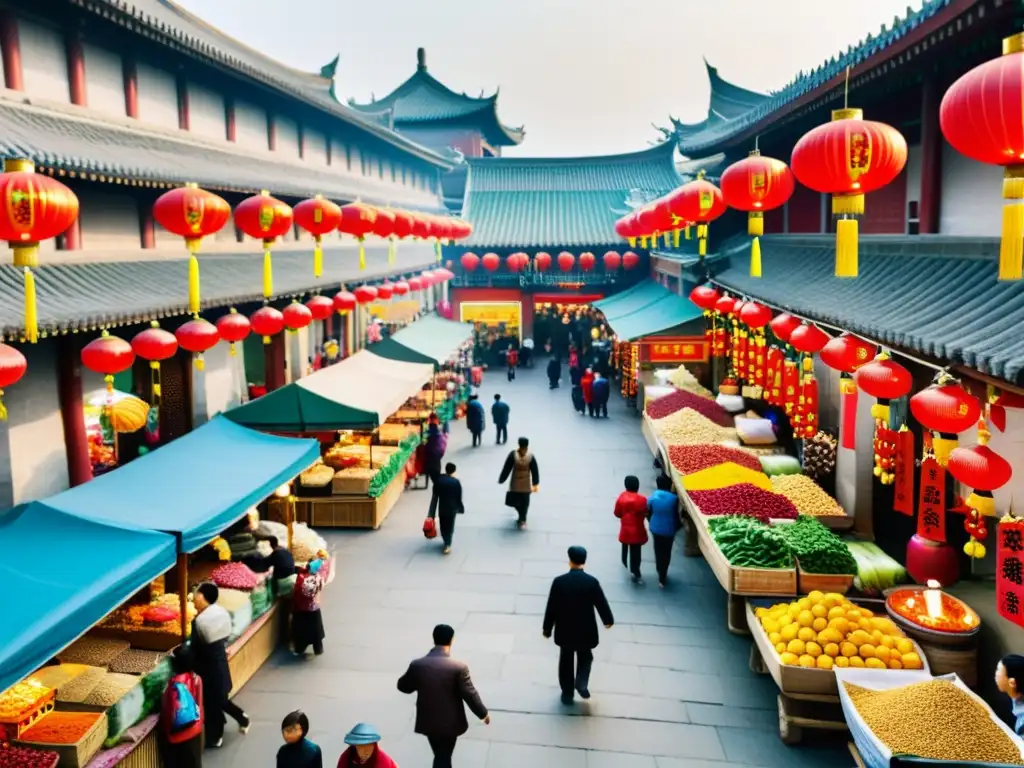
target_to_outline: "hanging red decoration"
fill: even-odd
[[[317,195],[313,198],[304,200],[298,203],[293,210],[294,220],[298,226],[312,235],[315,243],[314,250],[313,273],[315,278],[322,277],[323,258],[322,249],[322,236],[336,230],[341,220],[341,207],[321,195]]]
[[[487,272],[495,272],[500,266],[500,259],[497,254],[488,252],[482,257],[482,265]]]
[[[580,269],[585,272],[588,272],[592,270],[596,264],[596,259],[593,253],[585,252],[580,255],[579,260]]]
[[[89,342],[81,351],[81,362],[86,368],[95,373],[103,375],[107,391],[112,393],[114,376],[128,369],[133,365],[136,356],[130,344],[121,338],[110,335],[108,331],[103,330],[100,337]]]
[[[293,332],[306,327],[311,323],[313,319],[311,311],[307,307],[296,300],[286,306],[282,312],[285,327],[289,330]]]
[[[364,305],[371,303],[377,298],[378,293],[376,288],[368,285],[361,285],[355,289],[353,293],[357,304]]]
[[[234,356],[237,354],[235,345],[245,340],[252,330],[250,320],[232,307],[228,314],[222,316],[216,320],[217,331],[221,339],[229,343],[230,356]]]
[[[468,272],[472,272],[476,270],[480,263],[480,257],[471,252],[466,252],[460,258],[460,263],[463,269]]]
[[[640,260],[639,256],[634,251],[626,251],[622,257],[622,265],[624,270],[630,271],[639,266]]]
[[[513,253],[506,258],[506,264],[509,271],[515,273],[522,271],[528,265],[528,256],[524,253]]]
[[[790,336],[789,343],[798,351],[807,354],[819,353],[828,341],[830,337],[814,325],[805,323],[796,328]]]
[[[6,407],[3,403],[2,399],[5,389],[21,380],[27,370],[27,361],[23,354],[13,347],[6,344],[0,343],[0,421],[6,420],[8,415]]]
[[[293,216],[292,209],[284,203],[270,196],[268,191],[264,190],[258,195],[251,196],[239,203],[234,212],[234,219],[236,227],[249,236],[262,241],[264,249],[263,270],[263,293],[265,298],[270,298],[273,294],[273,279],[271,247],[277,238],[289,232],[292,228]]]
[[[820,353],[820,359],[826,365],[842,373],[851,374],[863,365],[874,359],[876,350],[875,345],[847,332],[831,339],[822,349]]]
[[[432,271],[438,283],[444,283],[449,281],[454,278],[454,274],[448,268],[439,268]],[[528,257],[523,253],[523,258],[528,262]]]
[[[724,295],[715,302],[714,310],[724,316],[733,313],[737,302],[734,298],[727,295]]]
[[[332,314],[334,310],[334,303],[330,298],[320,295],[314,295],[305,302],[305,306],[310,312],[313,320],[319,321],[323,321],[329,318]]]
[[[721,297],[717,289],[710,285],[698,285],[693,289],[689,295],[690,301],[698,307],[706,311],[711,311],[715,309],[717,303]]]
[[[1024,521],[1008,515],[999,522],[997,530],[996,579],[996,598],[999,615],[1020,627],[1024,627],[1024,579],[1021,574],[1024,569],[1023,555],[1024,549]],[[980,556],[984,556],[984,547],[982,546]]]
[[[621,237],[627,240],[630,247],[636,247],[639,234],[637,219],[635,213],[630,213],[618,220],[614,227],[617,234]]]
[[[158,321],[152,321],[149,328],[136,334],[131,341],[131,348],[138,357],[149,362],[151,368],[158,370],[160,362],[174,356],[178,349],[178,342],[174,334],[159,327]]]
[[[175,336],[181,348],[195,355],[194,362],[196,368],[200,370],[204,369],[204,361],[203,354],[217,344],[220,338],[215,325],[200,317],[194,317],[193,319],[185,323],[176,330]]]
[[[924,427],[934,433],[933,446],[935,457],[941,465],[946,466],[951,451],[957,446],[957,434],[966,431],[977,423],[981,415],[981,406],[977,398],[967,392],[953,376],[944,371],[937,375],[932,385],[912,396],[909,403],[911,414]]]
[[[544,272],[551,268],[552,258],[547,252],[538,252],[534,258],[534,269],[538,272]]]
[[[375,236],[388,240],[387,262],[389,266],[394,264],[397,250],[395,235],[396,218],[394,212],[388,209],[374,208],[375,215],[373,225],[371,231]]]
[[[969,447],[957,447],[950,454],[947,467],[950,474],[962,484],[974,489],[966,501],[967,506],[978,511],[983,516],[991,517],[996,515],[994,498],[991,492],[1007,484],[1012,476],[1012,467],[1007,461],[988,446],[991,435],[984,421],[978,423],[978,445]]]
[[[795,182],[792,172],[784,162],[773,158],[761,156],[759,150],[754,149],[748,157],[729,166],[721,175],[721,190],[725,204],[737,210],[748,212],[748,234],[753,237],[751,251],[750,276],[758,278],[762,275],[761,255],[759,237],[764,234],[764,212],[779,208],[787,202],[794,192]]]
[[[342,315],[344,315],[356,308],[357,304],[357,300],[354,294],[348,291],[342,290],[337,293],[333,298],[333,304],[335,311]]]
[[[4,161],[4,173],[0,175],[0,197],[4,202],[0,216],[0,240],[7,240],[13,252],[13,264],[23,272],[25,339],[34,344],[38,339],[38,315],[34,274],[30,271],[39,264],[39,241],[50,239],[66,231],[78,219],[79,201],[70,189],[53,178],[35,173],[34,163],[26,159],[9,158]]]
[[[557,261],[557,265],[562,272],[570,272],[573,268],[575,264],[575,259],[574,255],[566,251],[563,251],[558,254]]]
[[[432,272],[428,270],[421,272],[420,277],[421,283],[424,288],[429,287],[433,285],[437,282]]]
[[[773,318],[769,324],[769,326],[776,337],[784,342],[789,342],[791,336],[794,330],[801,325],[801,320],[788,313],[782,313]]]
[[[726,209],[721,189],[704,179],[704,171],[700,171],[695,180],[681,186],[669,195],[669,203],[672,213],[682,221],[697,223],[698,253],[701,258],[706,255],[708,231],[708,224],[722,215]]]
[[[409,283],[403,280],[393,283],[393,292],[395,296],[403,296],[409,293],[410,289]]]
[[[895,180],[906,164],[908,151],[906,141],[897,129],[885,124],[863,119],[863,109],[843,109],[832,111],[832,122],[818,126],[803,136],[793,149],[791,163],[793,173],[803,185],[817,192],[832,195],[832,214],[836,218],[836,277],[856,277],[858,273],[858,217],[864,214],[864,194],[880,189]]]
[[[756,329],[760,329],[766,326],[770,321],[772,317],[771,311],[768,307],[748,300],[743,307],[739,316],[741,321],[751,328]]]
[[[878,400],[871,410],[873,418],[889,422],[889,401],[909,395],[913,384],[912,376],[906,368],[892,360],[888,354],[881,352],[874,360],[859,367],[854,374],[855,383],[859,389]]]
[[[392,283],[385,282],[377,286],[377,298],[383,301],[390,300],[394,292],[394,287]]]
[[[341,220],[338,226],[338,231],[356,238],[359,248],[359,269],[363,271],[366,267],[366,261],[364,240],[367,235],[372,233],[376,222],[377,212],[375,208],[358,202],[354,202],[341,207]],[[412,220],[411,234],[415,235],[418,221],[412,213],[406,213]]]
[[[282,313],[277,309],[267,305],[256,311],[250,318],[251,328],[254,333],[261,336],[264,344],[267,345],[271,343],[271,337],[281,332],[284,327],[284,318]]]
[[[394,220],[392,225],[394,237],[404,239],[413,235],[414,222],[413,217],[406,211],[394,209],[392,214]]]
[[[407,282],[409,286],[410,291],[415,292],[422,290],[423,286],[420,278],[414,277],[410,277]]]
[[[617,271],[621,264],[621,256],[615,251],[608,251],[603,255],[602,259],[606,272],[612,272]]]
[[[191,314],[199,313],[201,304],[199,264],[196,255],[203,237],[214,234],[225,226],[231,217],[231,208],[225,200],[214,194],[200,188],[195,184],[188,184],[183,187],[166,192],[157,199],[153,206],[154,219],[165,229],[184,238],[189,255],[188,270],[188,307]]]

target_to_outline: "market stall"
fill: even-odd
[[[457,357],[461,348],[472,339],[474,331],[472,324],[447,320],[434,315],[429,315],[396,332],[389,338],[370,346],[368,351],[385,358],[402,362],[428,364],[440,367]]]

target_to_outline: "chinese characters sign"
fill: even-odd
[[[925,539],[942,543],[946,542],[945,527],[945,470],[932,455],[922,460],[918,514],[918,535]]]
[[[1020,626],[1024,626],[1024,571],[1024,520],[1010,520],[999,524],[998,530],[996,574],[997,578],[997,596],[999,615]]]
[[[913,517],[915,453],[913,433],[906,429],[902,429],[897,434],[897,445],[895,459],[894,510],[901,513]]]
[[[657,363],[707,362],[709,353],[709,344],[703,340],[681,339],[667,339],[663,341],[652,341],[646,344],[648,362]]]

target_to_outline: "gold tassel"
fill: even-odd
[[[958,437],[954,434],[947,436],[939,434],[935,434],[933,438],[932,445],[933,452],[938,463],[943,467],[947,466],[949,458],[953,450],[958,447]]]
[[[754,237],[752,243],[751,249],[750,272],[750,277],[758,278],[762,278],[762,264],[761,251],[758,237]]]
[[[359,270],[365,270],[366,266],[366,260],[364,243],[362,238],[359,239]]]
[[[201,297],[200,282],[200,271],[198,259],[194,253],[190,253],[188,268],[188,302],[190,314],[197,314],[200,310]]]
[[[706,238],[699,238],[698,245],[698,255],[703,258],[706,254]]]
[[[435,253],[437,262],[441,262],[442,258],[442,248],[441,243],[438,238],[435,242]]]
[[[388,262],[389,266],[393,266],[396,262],[397,248],[397,243],[394,237],[389,239]]]
[[[204,358],[202,353],[198,353],[195,357],[194,365],[197,370],[204,370],[205,366]]]
[[[647,249],[648,245],[648,238],[646,235],[640,237],[640,247],[644,249]]]
[[[229,355],[233,357],[237,355],[236,345],[233,341],[229,346]]]
[[[38,340],[38,316],[36,290],[34,275],[29,267],[24,267],[24,309],[25,331],[26,339],[31,343],[36,343]]]
[[[323,263],[323,255],[321,242],[321,238],[318,234],[315,238],[315,243],[313,257],[313,272],[315,278],[320,278],[322,275]]]
[[[677,229],[672,232],[673,238],[673,248],[680,248],[680,231],[681,230]]]
[[[848,218],[836,220],[836,263],[835,276],[843,278],[858,277],[858,223],[856,219]]]
[[[8,417],[8,412],[6,407],[2,400],[4,390],[0,389],[0,421],[6,421]]]
[[[270,298],[273,294],[273,283],[272,260],[270,248],[265,246],[263,265],[263,293],[265,298]]]
[[[663,237],[664,245],[666,248],[670,247],[670,234],[669,232],[665,232]]]
[[[979,515],[994,517],[996,513],[994,498],[990,493],[986,494],[976,490],[971,493],[966,501],[966,505],[978,511]]]
[[[631,248],[632,247],[636,247],[637,243],[637,238],[635,237],[627,237],[627,241]]]
[[[752,212],[748,214],[748,235],[756,237],[762,236],[764,233],[764,221],[762,212]]]
[[[870,412],[873,419],[888,422],[890,410],[888,404],[876,403],[870,407]]]
[[[268,345],[272,343],[272,338],[269,336],[264,336],[262,337],[263,343],[264,345]]]
[[[1002,231],[998,276],[999,280],[1021,280],[1024,266],[1024,201],[1024,166],[1010,166],[1004,170],[1003,197],[1008,202],[1003,208]]]
[[[691,229],[690,225],[687,225],[684,230],[686,240],[691,240]]]

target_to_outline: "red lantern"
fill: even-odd
[[[136,334],[131,343],[132,349],[138,357],[150,362],[150,368],[159,369],[159,362],[173,357],[177,353],[178,343],[174,334],[160,328],[158,321],[152,321],[149,328]]]
[[[559,253],[557,259],[557,264],[560,270],[564,272],[569,272],[573,269],[575,262],[575,257],[570,252],[564,251]]]
[[[367,285],[363,285],[356,288],[353,293],[357,304],[362,305],[368,304],[376,300],[378,293],[377,289],[375,287]]]
[[[395,232],[395,214],[389,210],[385,209],[375,208],[374,210],[375,216],[371,232],[378,237],[383,238],[390,238],[394,236]]]
[[[538,252],[534,258],[534,267],[537,272],[544,272],[550,269],[552,261],[550,254],[543,252]]]
[[[981,407],[978,399],[966,391],[955,378],[944,372],[940,372],[932,385],[911,397],[909,404],[912,415],[922,426],[936,434],[933,438],[933,451],[938,462],[945,467],[952,450],[958,445],[957,434],[968,430],[978,422],[981,414]]]
[[[500,267],[500,259],[496,253],[486,253],[481,260],[483,266],[486,271],[493,273]]]
[[[221,316],[216,322],[217,331],[221,339],[229,343],[230,356],[236,356],[236,344],[242,342],[248,337],[251,331],[251,324],[248,318],[238,312],[233,306],[228,314]]]
[[[315,243],[313,269],[314,277],[319,278],[322,274],[322,236],[336,230],[341,219],[341,208],[331,201],[324,199],[320,194],[313,198],[301,201],[295,207],[293,211],[295,223],[300,227],[312,235]]]
[[[793,174],[785,163],[777,159],[761,156],[759,150],[754,149],[748,157],[729,166],[721,175],[721,188],[724,201],[729,207],[748,212],[748,234],[754,238],[751,251],[750,273],[751,277],[761,277],[761,258],[759,237],[764,234],[764,211],[775,209],[785,204],[792,195],[795,188]]]
[[[863,120],[863,111],[859,109],[841,109],[832,111],[832,122],[816,127],[803,136],[793,149],[791,163],[793,172],[803,185],[815,191],[832,195],[832,213],[836,218],[836,277],[856,277],[858,273],[858,217],[864,214],[864,195],[888,185],[900,174],[907,161],[907,143],[898,130],[883,123]]]
[[[357,238],[359,246],[359,270],[364,270],[366,266],[364,238],[374,230],[377,214],[376,209],[358,202],[354,202],[341,207],[341,220],[338,226],[339,231]],[[412,218],[411,232],[415,234],[416,220],[413,214],[405,214]]]
[[[635,247],[637,237],[636,233],[635,218],[633,214],[629,214],[616,221],[614,228],[617,234],[628,241],[630,247]]]
[[[704,179],[704,172],[700,171],[696,180],[683,185],[669,195],[669,206],[674,215],[684,221],[697,223],[698,253],[701,257],[706,256],[706,243],[708,231],[708,223],[722,215],[726,209],[721,190],[713,184]]]
[[[594,267],[596,263],[596,259],[593,253],[585,252],[579,256],[579,264],[582,271],[587,272],[591,271]]]
[[[727,295],[724,295],[715,301],[714,310],[724,316],[734,312],[737,303],[736,299]]]
[[[854,379],[858,388],[878,401],[871,409],[872,416],[876,419],[888,422],[890,401],[906,396],[911,390],[913,382],[911,373],[903,366],[890,359],[888,354],[883,353],[876,356],[874,360],[857,368],[854,374]]]
[[[377,298],[383,301],[390,300],[392,297],[394,290],[393,284],[386,282],[376,286],[377,292]]]
[[[822,349],[820,353],[820,360],[829,367],[842,373],[851,374],[860,367],[873,359],[876,351],[875,345],[847,332],[831,339]]]
[[[758,329],[762,328],[768,324],[773,316],[769,307],[751,301],[746,302],[740,313],[740,320],[752,329]]]
[[[200,188],[194,184],[188,184],[184,187],[166,192],[157,199],[153,206],[154,219],[165,229],[184,238],[190,255],[188,270],[189,283],[188,294],[189,313],[199,313],[201,303],[198,259],[195,255],[204,236],[214,234],[225,226],[231,216],[231,209],[227,202],[218,196]]]
[[[250,318],[251,327],[252,331],[263,338],[263,343],[266,345],[271,343],[271,337],[281,332],[284,327],[284,318],[282,313],[277,309],[267,305],[256,311]]]
[[[292,303],[285,307],[282,313],[284,324],[288,330],[293,332],[306,327],[312,322],[313,318],[311,311],[304,305],[294,300]]]
[[[1004,166],[1003,198],[1007,202],[1004,207],[999,269],[999,280],[1021,280],[1024,255],[1024,121],[1024,107],[1020,95],[1024,87],[1024,37],[1019,33],[1003,40],[1003,56],[979,65],[961,77],[947,90],[940,107],[940,124],[943,135],[952,147],[962,154],[981,163]]]
[[[398,281],[394,283],[392,289],[395,296],[403,296],[409,293],[410,289],[409,283],[403,280],[404,281]]]
[[[413,220],[413,237],[420,239],[427,239],[430,234],[430,226],[427,219],[423,214],[415,212],[410,213]]]
[[[525,268],[528,262],[528,258],[526,254],[522,253],[513,253],[506,258],[506,264],[509,271],[515,273],[520,271]]]
[[[112,393],[114,376],[128,369],[133,365],[136,355],[129,343],[118,337],[110,335],[108,331],[103,330],[100,337],[89,342],[81,351],[81,361],[86,368],[96,373],[104,375],[104,379],[107,391]]]
[[[203,353],[215,346],[220,339],[216,326],[203,318],[195,317],[178,328],[175,335],[179,345],[182,349],[195,354],[194,362],[197,369],[202,370],[204,366]]]
[[[415,292],[420,291],[424,287],[420,278],[416,277],[410,277],[407,282],[411,292]]]
[[[603,255],[602,259],[606,272],[614,272],[621,266],[621,256],[615,251],[608,251]]]
[[[476,270],[480,263],[480,258],[475,254],[471,252],[467,252],[462,255],[460,259],[460,263],[463,269],[468,272],[472,272]]]
[[[444,283],[450,281],[455,275],[447,268],[434,269],[433,273],[438,283]],[[522,258],[528,262],[528,257],[524,254],[522,254]]]
[[[951,453],[948,460],[948,470],[958,482],[974,489],[966,501],[967,506],[978,511],[983,516],[995,516],[996,512],[992,492],[1008,483],[1012,476],[1012,467],[1006,460],[987,446],[991,435],[983,421],[978,424],[979,432],[978,445],[969,447],[957,447]]]
[[[323,321],[329,318],[334,310],[334,305],[332,300],[325,296],[319,295],[315,295],[305,302],[305,306],[310,312],[313,320],[319,321]]]
[[[787,313],[783,313],[776,316],[769,324],[769,326],[776,337],[784,342],[788,342],[794,330],[801,325],[801,321],[792,315]]]
[[[829,341],[830,337],[812,324],[802,324],[792,332],[789,342],[796,350],[805,354],[813,354],[821,351],[825,344]]]
[[[623,270],[630,271],[639,266],[640,260],[639,256],[634,251],[626,251],[622,257]]]
[[[700,308],[706,311],[712,311],[721,297],[717,289],[710,285],[697,285],[691,292],[689,296],[690,301]]]
[[[292,227],[293,216],[291,208],[284,203],[270,196],[268,191],[264,190],[259,194],[243,200],[236,208],[234,214],[235,225],[248,236],[262,240],[264,248],[263,275],[263,297],[268,298],[273,295],[273,282],[272,263],[270,247],[277,238],[290,231]]]
[[[2,401],[3,390],[19,381],[24,375],[27,369],[27,361],[23,354],[16,349],[0,342],[0,420],[7,420],[7,410]]]
[[[434,285],[436,281],[432,272],[427,270],[420,273],[420,279],[421,283],[424,288],[429,287]]]
[[[404,239],[412,235],[414,225],[414,221],[412,217],[408,212],[401,210],[393,210],[392,213],[394,219],[393,226],[393,232],[396,237]]]
[[[354,310],[357,305],[357,301],[355,295],[349,291],[341,290],[333,297],[333,304],[335,311],[342,315]]]

